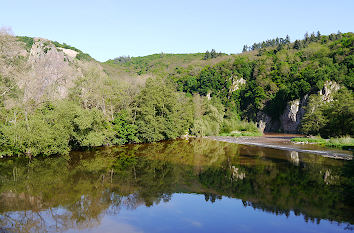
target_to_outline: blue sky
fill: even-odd
[[[102,61],[123,55],[140,56],[161,52],[170,53],[185,53],[204,52],[213,48],[226,53],[237,53],[241,52],[243,45],[277,37],[284,37],[288,34],[291,40],[302,38],[306,31],[310,32],[320,30],[322,34],[328,34],[339,30],[343,32],[354,31],[354,0],[321,1],[317,0],[295,1],[281,0],[248,1],[226,0],[169,0],[127,0],[123,1],[103,0],[65,0],[59,1],[37,0],[6,0],[1,2],[0,13],[0,27],[11,27],[16,35],[36,36],[67,43],[88,53],[96,59]]]

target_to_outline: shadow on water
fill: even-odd
[[[354,222],[353,209],[354,180],[353,176],[354,166],[353,161],[341,161],[325,158],[315,155],[292,152],[199,139],[194,139],[189,141],[177,140],[158,143],[105,148],[89,152],[72,152],[70,156],[44,159],[35,159],[30,162],[25,159],[9,159],[0,161],[0,232],[28,232],[63,231],[71,229],[86,229],[99,225],[105,216],[119,215],[122,209],[134,210],[141,206],[155,206],[171,200],[173,193],[191,194],[203,194],[206,202],[214,202],[225,197],[242,200],[243,205],[277,215],[288,216],[292,213],[297,216],[302,215],[305,221],[320,224],[322,219],[345,224],[349,230]]]

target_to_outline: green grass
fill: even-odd
[[[263,134],[264,133],[260,132],[255,123],[252,122],[242,121],[235,118],[231,118],[233,119],[224,119],[223,125],[220,136],[231,136],[235,137],[244,136],[262,136]]]
[[[159,54],[154,54],[146,56],[138,57],[130,57],[127,59],[121,59],[119,58],[106,61],[105,64],[115,65],[115,66],[119,67],[127,72],[131,72],[140,75],[147,74],[162,75],[166,75],[171,72],[177,67],[183,66],[185,64],[190,64],[196,61],[202,61],[204,53],[184,54],[171,54],[161,53]]]
[[[333,147],[342,149],[353,150],[354,148],[354,138],[352,138],[348,136],[343,136],[345,137],[336,138],[324,139],[320,137],[310,138],[292,138],[291,141],[294,142],[299,142],[316,144],[322,146],[329,147]]]
[[[354,138],[348,137],[343,137],[339,138],[333,138],[329,139],[329,140],[326,144],[326,146],[335,147],[339,147],[343,149],[354,149]]]
[[[312,143],[316,144],[319,143],[326,143],[326,139],[323,139],[319,137],[315,137],[317,138],[292,138],[291,141],[293,142],[297,142]]]

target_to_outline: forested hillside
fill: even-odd
[[[317,36],[305,34],[304,40],[297,40],[293,43],[288,42],[290,38],[271,40],[253,45],[250,50],[238,55],[233,56],[229,59],[210,66],[206,65],[201,71],[195,71],[193,67],[183,68],[178,68],[168,76],[178,84],[178,90],[191,94],[198,93],[203,96],[218,97],[227,109],[244,119],[251,121],[266,121],[266,131],[276,131],[301,132],[316,134],[320,133],[326,136],[353,135],[353,106],[354,58],[353,52],[354,40],[353,33],[341,33],[322,36],[318,31]],[[305,116],[306,121],[301,126],[300,122],[307,109],[311,109]]]
[[[74,149],[86,149],[96,146],[155,141],[176,138],[182,135],[260,135],[262,131],[289,132],[300,132],[327,137],[334,136],[353,135],[354,102],[353,98],[354,64],[354,33],[339,33],[326,36],[319,34],[305,35],[304,39],[291,42],[290,38],[270,40],[245,47],[243,53],[235,55],[218,54],[213,50],[196,54],[158,54],[142,57],[120,57],[101,64],[77,48],[40,38],[16,37],[5,31],[0,32],[0,156],[22,155],[33,156],[42,155],[65,154]]]

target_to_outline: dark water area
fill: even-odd
[[[326,158],[313,154],[294,152],[201,139],[192,139],[188,141],[178,140],[156,143],[104,148],[86,152],[73,152],[68,156],[43,159],[8,159],[0,161],[0,232],[349,232],[354,231],[354,162]]]

